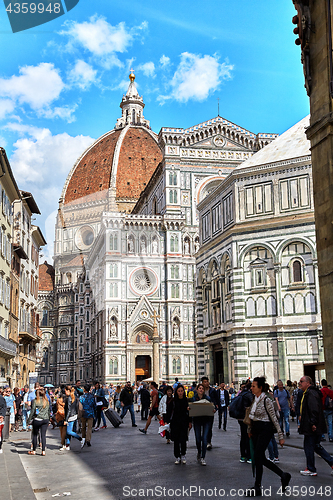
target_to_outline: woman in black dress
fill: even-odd
[[[179,465],[181,462],[186,465],[186,444],[188,437],[188,430],[192,428],[192,424],[189,415],[188,401],[186,396],[184,387],[182,385],[178,385],[175,392],[173,410],[170,421],[171,438],[174,443],[174,454],[176,458],[175,464]]]

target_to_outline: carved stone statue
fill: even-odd
[[[112,319],[110,322],[110,338],[116,338],[117,336],[117,327],[114,321]]]
[[[190,247],[188,239],[185,239],[184,246],[184,252],[187,256],[190,252]]]
[[[132,238],[129,238],[128,243],[128,250],[130,253],[134,253],[134,242]]]
[[[179,326],[178,323],[174,321],[173,324],[173,339],[175,340],[179,340],[180,338]]]
[[[157,254],[158,252],[158,244],[156,239],[154,238],[152,242],[152,253]]]
[[[140,247],[141,253],[145,253],[146,251],[146,243],[144,238],[143,237],[140,241]]]

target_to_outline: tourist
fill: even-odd
[[[315,452],[327,462],[333,470],[333,458],[320,444],[322,434],[326,433],[326,427],[322,404],[322,395],[319,389],[313,385],[312,379],[308,376],[303,376],[300,380],[300,382],[303,392],[300,408],[300,434],[304,434],[304,450],[306,457],[307,466],[304,470],[300,470],[300,474],[306,476],[317,476],[314,453]]]
[[[6,387],[4,393],[4,397],[6,401],[7,408],[10,408],[10,419],[9,432],[13,431],[12,430],[12,427],[15,423],[16,407],[15,398],[11,391],[10,387]]]
[[[222,423],[222,416],[223,418],[223,430],[226,431],[227,421],[227,417],[229,402],[229,393],[227,389],[225,388],[225,384],[221,383],[219,388],[216,391],[216,398],[218,403],[218,407],[219,421],[218,428],[221,429]]]
[[[284,429],[288,438],[290,435],[290,427],[289,423],[290,409],[290,393],[285,389],[281,380],[277,380],[277,389],[274,390],[274,396],[278,406],[278,409],[280,413],[279,424],[283,433]],[[285,429],[284,426],[284,422],[285,424]]]
[[[19,429],[19,425],[21,420],[22,415],[22,411],[23,399],[20,393],[20,389],[17,387],[15,387],[13,393],[14,391],[13,395],[15,399],[16,412],[15,415],[15,425],[14,430],[16,433]]]
[[[263,466],[265,466],[281,478],[282,492],[284,492],[290,481],[291,475],[282,471],[276,464],[268,460],[265,456],[265,451],[274,434],[274,426],[278,433],[280,446],[283,446],[284,442],[283,435],[274,409],[274,405],[270,398],[265,395],[266,383],[264,377],[257,377],[253,379],[251,388],[252,392],[255,397],[251,406],[250,415],[251,423],[249,427],[249,435],[252,440],[254,450],[255,476],[255,484],[247,496],[261,496],[261,483],[263,472]]]
[[[333,414],[333,390],[329,387],[326,379],[322,379],[321,383],[322,387],[321,391],[322,395],[322,403],[324,415],[327,424],[328,432],[328,437],[330,442],[333,442],[333,428],[332,424]]]
[[[66,450],[70,450],[71,437],[75,438],[81,442],[82,438],[73,430],[74,424],[78,420],[79,400],[75,395],[75,388],[69,385],[65,386],[65,393],[66,397],[65,404],[65,420],[64,424],[66,428]]]
[[[172,416],[170,422],[171,438],[174,443],[174,455],[176,459],[175,464],[179,465],[181,462],[186,465],[186,444],[188,437],[188,430],[192,428],[192,424],[189,415],[188,401],[185,394],[185,388],[179,384],[175,392]]]
[[[114,405],[114,409],[117,410],[118,413],[120,413],[121,407],[121,403],[119,399],[121,391],[121,386],[119,385],[117,385],[116,389],[114,392],[114,400],[113,398]]]
[[[205,458],[207,447],[207,442],[208,434],[210,429],[211,421],[211,416],[197,416],[192,418],[193,426],[195,434],[196,443],[197,451],[197,459],[201,465],[205,466],[206,464]],[[210,399],[205,393],[205,389],[202,383],[199,383],[196,388],[196,392],[193,399],[194,402],[204,400],[210,401]]]
[[[107,428],[106,423],[103,411],[103,404],[105,400],[104,391],[98,382],[95,382],[95,387],[92,392],[95,398],[97,410],[96,411],[96,426],[94,430],[97,431],[99,430],[100,426],[101,419],[103,419],[103,424],[102,428]]]
[[[123,390],[121,391],[119,399],[120,399],[121,404],[122,408],[122,412],[120,416],[121,419],[123,419],[127,413],[127,411],[129,411],[131,416],[132,426],[133,427],[137,427],[136,422],[135,424],[134,402],[134,394],[132,386],[130,381],[127,381],[125,386]]]
[[[210,399],[210,401],[214,403],[215,407],[214,413],[219,410],[218,409],[218,404],[217,400],[216,391],[212,386],[210,386],[208,377],[206,376],[205,376],[201,378],[201,381],[204,387],[206,396]],[[211,425],[209,431],[207,439],[208,439],[207,450],[211,450],[212,448],[212,427],[213,429],[214,416],[210,417],[211,421]]]
[[[254,397],[251,391],[251,383],[249,380],[245,380],[241,385],[241,389],[237,396],[241,396],[241,403],[239,411],[241,412],[237,416],[238,422],[240,426],[240,431],[241,435],[240,442],[240,463],[252,463],[250,451],[250,446],[247,425],[243,421],[245,414],[245,409],[251,406]]]
[[[170,386],[166,386],[165,389],[165,394],[160,401],[158,409],[159,414],[161,415],[164,422],[166,424],[170,423],[170,421],[173,409],[173,388]],[[167,441],[167,444],[170,444],[170,432],[166,430],[165,435]]]
[[[49,402],[46,396],[44,388],[38,388],[36,391],[36,396],[34,400],[33,398],[30,414],[28,420],[28,424],[32,423],[32,450],[29,450],[28,454],[32,455],[36,455],[37,442],[37,438],[40,431],[42,450],[42,455],[45,456],[46,442],[46,431],[49,424],[50,414],[50,407]]]
[[[29,416],[30,410],[30,406],[28,400],[29,393],[29,389],[28,385],[25,385],[23,390],[22,399],[23,404],[22,407],[22,431],[25,431],[27,428],[27,420]]]
[[[7,406],[5,398],[0,393],[0,454],[4,453],[3,452],[2,447],[2,434],[4,426],[5,419]]]
[[[81,448],[86,444],[89,448],[91,445],[91,439],[93,423],[96,411],[96,404],[94,396],[90,392],[90,387],[87,383],[84,387],[84,395],[80,396],[79,400],[82,404],[83,412],[81,419],[82,431],[82,435]]]
[[[151,403],[150,410],[148,418],[146,425],[144,429],[139,429],[142,433],[146,434],[147,430],[150,425],[152,418],[159,415],[159,398],[158,387],[156,383],[155,382],[151,382],[151,394],[150,394],[152,402]]]
[[[145,420],[147,421],[150,404],[150,394],[147,388],[147,384],[143,382],[142,387],[141,391],[140,389],[141,401],[141,420]]]
[[[56,411],[54,417],[54,418],[60,431],[61,442],[61,446],[60,451],[66,450],[66,433],[67,429],[65,423],[65,409],[66,399],[67,399],[65,394],[60,392],[56,401]]]

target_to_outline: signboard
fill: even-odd
[[[29,389],[30,391],[34,390],[34,386],[35,384],[38,380],[38,373],[36,372],[30,372],[29,375]]]

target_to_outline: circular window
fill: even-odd
[[[76,244],[79,249],[85,249],[89,248],[92,244],[94,240],[94,233],[91,227],[89,226],[84,226],[77,231],[76,236]]]
[[[141,268],[133,272],[130,277],[130,286],[133,292],[139,295],[149,295],[155,292],[157,288],[158,281],[157,276],[153,270],[145,268]]]

